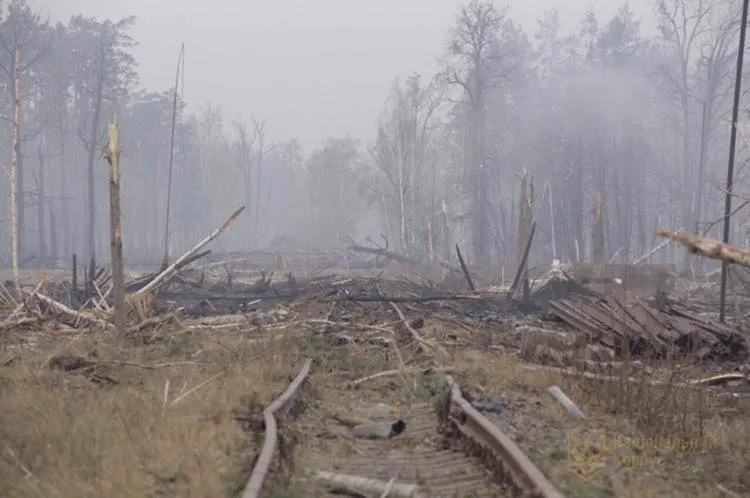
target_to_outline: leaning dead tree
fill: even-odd
[[[143,295],[157,290],[162,285],[171,279],[184,264],[188,260],[205,246],[216,238],[228,228],[244,210],[246,206],[242,206],[233,212],[231,216],[220,226],[211,233],[192,248],[185,253],[172,264],[165,269],[146,285],[134,293],[138,295]]]

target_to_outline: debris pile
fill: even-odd
[[[740,331],[728,325],[693,315],[678,307],[666,304],[660,310],[652,307],[622,287],[601,298],[594,298],[574,295],[550,303],[551,313],[583,335],[588,344],[598,343],[612,349],[618,357],[628,356],[632,357],[663,358],[692,354],[698,359],[745,360],[748,354],[747,343]]]

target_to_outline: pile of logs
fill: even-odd
[[[590,344],[598,343],[613,350],[618,357],[633,357],[666,358],[693,354],[697,359],[745,360],[748,355],[747,343],[740,331],[733,327],[716,321],[692,315],[678,307],[665,303],[657,309],[647,304],[641,299],[622,288],[599,299],[585,296],[572,296],[549,303],[551,313],[581,334],[585,343]]]

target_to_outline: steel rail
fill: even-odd
[[[462,396],[459,386],[451,376],[446,375],[446,379],[450,387],[450,404],[448,416],[450,420],[463,435],[482,447],[492,452],[517,487],[526,494],[544,498],[564,498],[564,495],[553,486],[544,475],[529,459],[510,437],[503,433],[500,429],[477,410]]]
[[[260,454],[244,490],[242,498],[259,498],[262,489],[278,446],[278,434],[277,415],[281,415],[289,409],[297,399],[302,387],[308,378],[311,368],[312,361],[308,358],[300,371],[283,394],[276,399],[264,410],[263,415],[265,426],[265,440]]]

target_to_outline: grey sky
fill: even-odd
[[[266,119],[269,138],[275,140],[298,137],[307,150],[314,147],[325,137],[349,134],[367,141],[373,137],[378,118],[394,78],[416,72],[428,76],[435,71],[437,58],[445,45],[449,28],[462,0],[214,0],[208,2],[201,0],[29,0],[29,4],[54,20],[67,20],[72,14],[115,19],[136,14],[138,22],[133,34],[140,43],[135,52],[143,85],[152,90],[163,90],[173,85],[176,60],[180,42],[186,43],[185,96],[192,111],[201,110],[208,102],[220,106],[229,119],[249,118],[251,114]],[[601,19],[611,16],[623,2],[619,0],[567,0],[516,0],[509,3],[510,14],[532,34],[536,28],[536,19],[545,11],[558,6],[568,29],[574,29],[590,4]],[[648,0],[634,0],[630,3],[640,16],[649,16]]]

